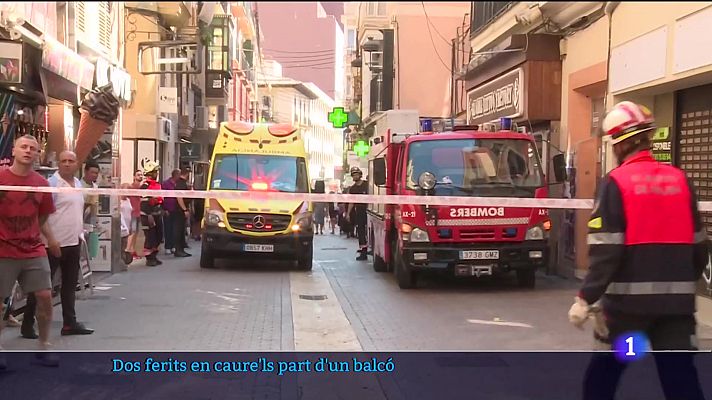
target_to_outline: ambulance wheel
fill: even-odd
[[[213,255],[207,250],[203,249],[202,251],[201,249],[200,263],[200,267],[204,269],[214,269],[215,267],[215,259]]]
[[[308,249],[299,255],[298,260],[298,269],[305,271],[311,271],[313,264],[313,243],[309,245]]]
[[[394,260],[395,266],[394,268],[397,281],[400,289],[411,289],[416,288],[417,284],[417,273],[411,270],[406,266],[401,257],[400,252],[396,252]]]
[[[522,269],[522,270],[516,270],[518,286],[524,288],[528,288],[533,289],[536,285],[536,274],[534,269]]]

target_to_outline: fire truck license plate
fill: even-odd
[[[479,251],[460,251],[460,260],[492,260],[499,259],[499,250],[481,250]]]
[[[249,252],[272,252],[275,250],[274,249],[273,245],[250,244],[249,244],[245,244],[244,247],[244,251]]]

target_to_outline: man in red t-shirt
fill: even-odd
[[[61,248],[46,223],[48,216],[55,211],[52,193],[6,191],[0,191],[0,268],[0,299],[9,296],[16,281],[20,284],[23,293],[34,293],[37,301],[37,316],[39,327],[40,350],[49,349],[49,330],[52,317],[51,288],[51,279],[50,268],[45,247],[41,239],[41,232],[47,238],[49,252],[56,257],[61,257]],[[0,186],[49,186],[48,181],[32,169],[39,152],[39,144],[34,137],[27,135],[19,138],[15,141],[12,153],[14,161],[11,167],[0,171]],[[46,365],[57,366],[57,358],[46,354],[40,354],[37,359]],[[0,368],[4,367],[5,361],[0,357]]]

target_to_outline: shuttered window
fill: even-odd
[[[77,33],[77,38],[81,41],[93,47],[110,55],[111,45],[111,32],[112,28],[111,7],[111,3],[106,1],[98,2],[92,2],[78,1],[73,3],[75,4],[75,25]]]

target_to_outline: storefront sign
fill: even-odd
[[[653,155],[656,160],[667,164],[671,164],[672,160],[671,158],[672,154],[672,150],[670,134],[670,127],[662,127],[657,129],[653,137],[653,142],[652,151]]]
[[[91,90],[95,71],[94,65],[75,52],[50,37],[44,36],[45,44],[43,50],[43,55],[42,66],[49,71],[83,88]]]
[[[523,93],[522,86],[524,82],[524,73],[522,68],[518,68],[488,83],[474,89],[468,92],[468,99],[467,116],[469,124],[480,124],[493,121],[499,118],[504,117],[514,118],[522,115],[523,111]]]
[[[177,88],[173,87],[159,87],[159,112],[164,113],[172,113],[174,114],[178,112],[178,95]]]
[[[111,64],[106,60],[98,57],[96,65],[96,76],[97,86],[103,86],[111,82],[113,87],[114,94],[120,99],[127,103],[131,101],[132,96],[131,91],[131,86],[132,78],[127,72]]]
[[[18,84],[22,82],[23,62],[23,47],[21,42],[0,41],[0,83],[9,84]]]
[[[199,161],[201,157],[201,148],[200,144],[196,143],[180,143],[180,161]]]

